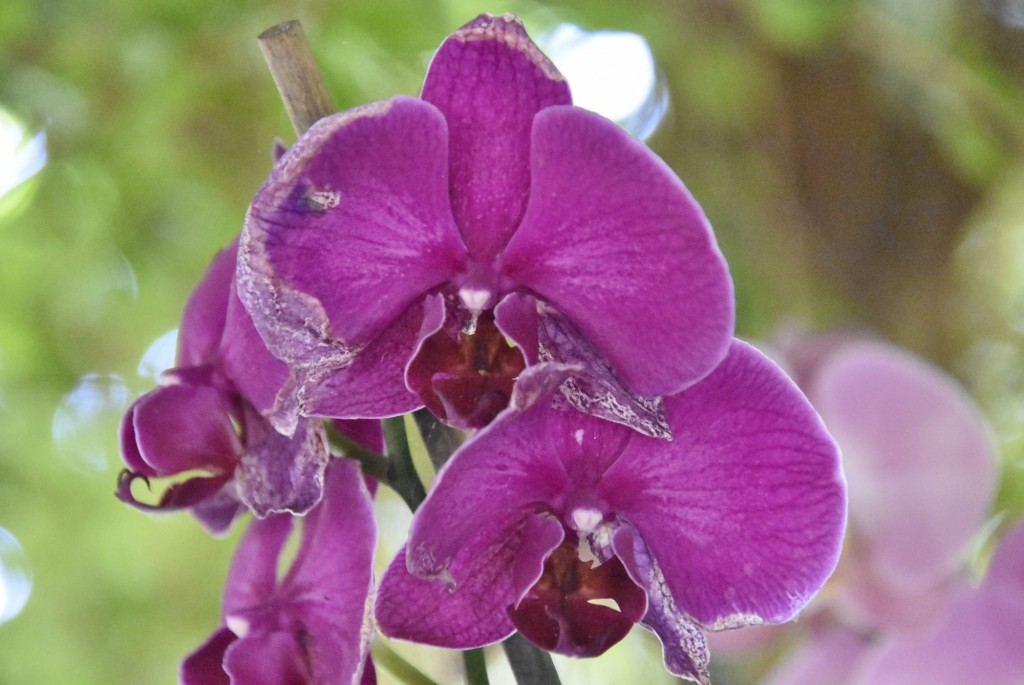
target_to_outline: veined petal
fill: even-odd
[[[427,291],[450,279],[460,266],[466,252],[451,216],[448,194],[447,131],[443,115],[432,105],[413,98],[397,97],[391,100],[367,105],[321,119],[285,154],[252,202],[241,239],[238,274],[239,294],[272,354],[286,361],[312,364],[325,355],[329,363],[341,365],[352,352],[372,340],[409,305]]]
[[[855,342],[839,348],[818,370],[808,392],[842,450],[849,487],[851,523],[855,524],[858,538],[874,575],[893,591],[910,593],[937,583],[952,573],[968,540],[984,519],[998,479],[994,440],[979,411],[964,390],[936,368],[892,346],[875,342]]]
[[[600,492],[614,511],[631,524],[661,568],[667,589],[680,609],[706,628],[718,629],[751,623],[786,621],[804,606],[830,575],[838,558],[845,520],[845,496],[837,449],[816,414],[795,385],[770,361],[747,344],[735,340],[728,356],[711,375],[682,393],[664,400],[673,438],[672,442],[635,435],[617,462],[603,476]]]
[[[578,108],[559,106],[545,109],[536,116],[532,135],[530,200],[521,224],[504,251],[502,273],[515,284],[529,288],[577,324],[616,371],[629,390],[644,397],[673,394],[703,377],[726,355],[734,321],[732,281],[705,216],[684,185],[659,158],[609,120]]]
[[[506,609],[518,599],[515,578],[517,568],[527,575],[534,569],[543,567],[543,558],[551,550],[524,538],[523,531],[533,527],[527,524],[537,515],[528,515],[519,520],[509,519],[497,528],[480,527],[449,564],[449,572],[459,581],[454,587],[440,580],[418,577],[409,572],[406,562],[409,556],[404,546],[381,579],[375,612],[379,630],[390,637],[450,648],[465,649],[480,647],[503,639],[515,631]]]
[[[322,504],[306,515],[301,546],[290,571],[283,583],[289,591],[307,600],[319,597],[332,603],[354,600],[361,591],[363,602],[371,584],[372,557],[376,544],[376,529],[372,503],[361,474],[358,463],[348,459],[333,459],[325,475],[324,498]]]
[[[312,668],[315,683],[342,682],[358,683],[373,632],[368,601],[373,587],[373,556],[376,544],[376,529],[372,504],[357,463],[346,459],[334,459],[327,470],[323,503],[306,515],[300,548],[290,571],[282,583],[282,593],[294,602],[293,613],[300,617],[314,641],[305,646],[313,653]],[[350,680],[340,679],[337,674],[351,674]]]
[[[274,406],[278,392],[289,377],[289,370],[286,364],[270,353],[256,329],[251,317],[238,298],[233,280],[230,284],[230,294],[227,304],[225,332],[219,344],[220,358],[223,370],[243,397],[261,412],[268,413]]]
[[[138,456],[158,475],[170,475],[193,469],[201,469],[216,473],[231,472],[242,450],[228,413],[228,407],[221,393],[211,387],[180,384],[159,387],[143,396],[135,405],[132,414],[133,429],[138,449]]]
[[[379,454],[385,454],[385,446],[382,421],[378,420],[361,419],[332,420],[333,426],[343,434],[368,449]]]
[[[294,517],[285,513],[252,521],[238,545],[230,567],[223,600],[224,615],[229,616],[270,600],[274,595],[277,584],[278,558],[293,528]]]
[[[426,296],[423,302],[414,302],[347,363],[336,367],[293,366],[292,375],[279,394],[279,401],[270,417],[275,426],[282,428],[299,416],[316,416],[336,418],[382,418],[410,412],[422,406],[420,399],[408,389],[405,380],[405,368],[419,341],[420,330],[427,320],[444,314],[443,297],[435,294]]]
[[[372,631],[368,603],[372,588],[372,559],[376,538],[372,507],[357,464],[347,460],[334,460],[326,471],[324,500],[304,518],[300,548],[285,579],[277,581],[278,559],[295,520],[291,515],[276,515],[253,522],[239,546],[231,567],[224,603],[225,624],[240,638],[226,651],[225,668],[238,683],[360,683]]]
[[[693,618],[679,608],[657,561],[652,557],[644,543],[629,526],[622,526],[612,536],[612,548],[635,583],[643,589],[647,597],[647,610],[642,620],[642,624],[657,635],[663,646],[664,663],[668,671],[674,675],[692,679],[703,685],[710,685],[708,668],[709,658],[706,636]]]
[[[224,330],[230,285],[234,279],[238,244],[237,239],[214,257],[205,275],[190,296],[183,313],[178,335],[177,367],[193,367],[208,363],[215,352]]]
[[[584,415],[569,407],[555,408],[550,399],[538,401],[522,413],[509,408],[459,448],[438,475],[432,489],[414,517],[409,539],[408,565],[412,573],[426,577],[447,577],[449,563],[480,528],[503,528],[531,513],[546,512],[559,517],[566,515],[567,500],[578,490],[586,493],[593,490],[603,468],[618,455],[632,431],[605,421]],[[464,581],[451,569],[455,584]]]
[[[421,96],[444,113],[450,132],[450,182],[451,204],[455,219],[473,257],[487,263],[498,253],[521,218],[530,186],[529,143],[532,118],[545,107],[571,103],[568,85],[554,66],[529,39],[521,22],[513,15],[493,16],[484,14],[459,29],[442,44],[432,60]]]

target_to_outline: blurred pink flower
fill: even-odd
[[[961,616],[989,626],[999,619],[985,608],[993,594],[972,590],[965,567],[965,549],[985,520],[999,476],[994,440],[981,414],[967,393],[944,372],[904,350],[860,335],[832,334],[814,337],[795,337],[780,344],[780,356],[809,396],[841,448],[849,492],[849,527],[843,555],[834,578],[816,602],[819,613],[808,620],[803,641],[768,675],[764,685],[891,683],[999,682],[1000,666],[994,666],[993,679],[929,675],[910,676],[909,666],[922,661],[914,645],[927,646],[940,639],[950,640],[967,626],[950,627]],[[953,658],[978,668],[974,658],[965,658],[966,637]],[[897,659],[905,670],[892,668]]]

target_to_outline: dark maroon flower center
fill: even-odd
[[[547,558],[542,576],[517,606],[509,606],[508,611],[514,625],[524,637],[543,649],[570,656],[589,657],[600,655],[623,638],[634,624],[642,618],[646,608],[646,594],[630,578],[617,556],[596,567],[579,558],[576,534],[568,533],[565,541]]]
[[[479,314],[472,334],[460,329],[455,336],[445,327],[425,340],[419,352],[411,362],[408,373],[409,383],[430,411],[453,426],[465,429],[476,429],[488,424],[509,404],[514,381],[526,366],[521,352],[509,344],[495,323],[493,313],[489,311]]]

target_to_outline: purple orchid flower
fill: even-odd
[[[508,404],[513,382],[525,366],[553,360],[574,367],[562,393],[578,408],[653,435],[669,436],[659,396],[676,393],[710,373],[728,351],[734,319],[731,279],[705,216],[682,183],[661,160],[612,122],[572,105],[567,82],[531,41],[516,17],[482,15],[447,38],[432,60],[420,98],[397,97],[335,114],[318,122],[284,155],[252,202],[242,236],[238,278],[240,296],[271,352],[288,364],[291,373],[268,416],[286,434],[299,416],[384,417],[425,406],[454,427],[483,427]]]
[[[233,559],[224,596],[223,625],[181,664],[182,685],[372,685],[376,677],[367,651],[373,631],[369,608],[373,585],[372,566],[376,537],[372,503],[356,462],[335,458],[326,470],[323,500],[304,517],[299,551],[286,576],[278,581],[278,561],[296,518],[286,513],[252,521]]]
[[[637,621],[654,631],[663,642],[666,667],[674,674],[709,683],[705,631],[790,620],[826,580],[837,562],[845,520],[845,491],[836,448],[807,400],[778,368],[750,346],[734,340],[726,358],[706,379],[663,401],[673,440],[657,439],[589,415],[534,392],[533,384],[546,385],[545,369],[527,370],[517,383],[513,404],[460,448],[442,470],[414,518],[409,541],[382,578],[375,612],[381,632],[392,637],[452,648],[473,648],[501,640],[516,630],[542,648],[573,656],[596,656],[618,641]]]
[[[322,422],[303,418],[290,436],[280,434],[263,418],[259,409],[269,403],[287,374],[286,365],[268,353],[234,291],[237,243],[219,253],[186,305],[180,330],[177,366],[164,374],[165,384],[140,397],[127,412],[121,424],[121,449],[127,468],[119,479],[118,498],[141,509],[166,511],[187,508],[214,534],[223,534],[246,505],[259,517],[283,510],[302,514],[316,504],[321,495],[323,470],[330,455]],[[156,505],[139,502],[131,492],[133,480],[172,477],[197,470],[205,473],[170,485]]]

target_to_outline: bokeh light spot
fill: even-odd
[[[145,351],[140,361],[138,368],[139,375],[159,383],[161,374],[166,370],[174,366],[177,346],[178,329],[172,329],[154,340]]]
[[[62,398],[54,414],[51,427],[52,435],[60,453],[73,468],[83,473],[104,473],[110,468],[110,454],[116,450],[117,427],[121,416],[129,404],[129,389],[122,379],[115,375],[87,374],[81,378],[74,388]]]
[[[0,526],[0,624],[9,621],[18,615],[27,603],[32,588],[32,578],[27,556],[15,537],[5,529]]]
[[[568,81],[573,95],[574,104],[602,115],[618,123],[632,135],[642,140],[650,136],[656,129],[668,108],[668,91],[658,72],[649,45],[643,37],[635,33],[611,31],[588,32],[573,24],[561,23],[537,41]]]
[[[36,174],[44,167],[47,160],[46,139],[45,133],[41,132],[32,135],[22,123],[1,106],[0,109],[0,198]]]

